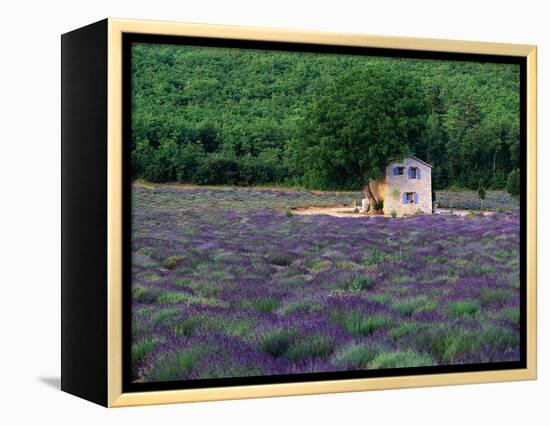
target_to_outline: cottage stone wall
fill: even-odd
[[[401,162],[392,162],[386,169],[386,173],[384,189],[384,214],[391,214],[393,210],[400,216],[406,214],[413,214],[421,211],[428,214],[432,214],[432,198],[431,167],[413,158],[406,158]],[[403,192],[414,192],[418,194],[418,204],[403,204]],[[420,179],[410,179],[408,173],[409,167],[417,167],[420,171]],[[404,175],[394,175],[392,170],[396,167],[405,167]]]

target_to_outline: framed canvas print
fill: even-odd
[[[108,19],[62,35],[62,390],[106,406],[119,406],[536,379],[536,47],[523,45],[340,34],[127,20]]]

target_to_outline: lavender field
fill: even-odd
[[[291,207],[348,205],[361,198],[359,193],[320,193],[247,188],[157,187],[133,186],[132,287],[132,381],[143,382],[366,369],[375,369],[519,360],[519,216],[516,208],[489,216],[470,215],[465,217],[419,215],[401,218],[373,217],[341,218],[322,215],[300,216],[292,214]]]

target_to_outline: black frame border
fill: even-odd
[[[521,369],[527,369],[527,146],[527,57],[399,49],[266,41],[128,33],[123,33],[122,42],[122,201],[122,334],[122,389],[124,393],[151,391],[176,390],[252,385],[259,385],[353,379],[442,374]],[[131,170],[131,139],[132,117],[131,109],[132,69],[131,47],[133,43],[140,43],[239,48],[275,51],[287,51],[399,58],[514,64],[520,67],[520,147],[521,159],[520,178],[521,182],[520,201],[520,361],[385,369],[261,376],[240,377],[161,382],[131,383],[131,219],[132,215],[131,196],[132,181]]]

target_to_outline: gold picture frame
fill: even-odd
[[[112,407],[283,396],[466,384],[524,380],[534,380],[537,376],[537,329],[536,296],[537,274],[536,266],[537,248],[536,151],[537,111],[537,46],[529,45],[432,39],[283,30],[246,27],[132,20],[110,18],[105,21],[107,50],[107,123],[106,170],[107,174],[106,205],[106,275],[107,279],[106,318],[106,405]],[[122,283],[123,231],[122,191],[123,181],[122,169],[123,159],[122,143],[123,137],[123,35],[128,33],[173,36],[180,36],[293,43],[305,43],[338,46],[351,46],[489,55],[503,55],[525,58],[527,67],[526,107],[527,118],[527,195],[527,282],[526,293],[527,367],[523,369],[415,375],[270,384],[174,390],[160,390],[141,392],[123,392],[122,317],[123,295]]]

